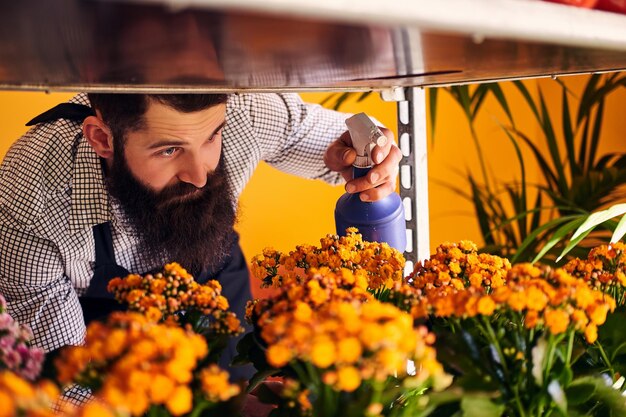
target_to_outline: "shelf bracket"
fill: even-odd
[[[399,164],[400,194],[404,205],[407,237],[407,247],[404,254],[407,261],[405,269],[405,276],[412,271],[416,262],[428,258],[430,251],[429,225],[428,190],[426,110],[426,94],[424,89],[419,87],[393,88],[380,92],[384,101],[397,101],[398,131],[398,144],[403,156]]]

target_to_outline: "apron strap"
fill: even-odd
[[[92,228],[95,244],[95,269],[104,265],[112,265],[117,264],[115,257],[110,221],[93,226]]]
[[[66,119],[80,121],[82,122],[86,117],[95,115],[95,111],[90,107],[82,104],[74,103],[62,103],[37,116],[25,124],[26,126],[30,126],[41,123],[51,122],[60,119]]]
[[[120,304],[115,300],[113,295],[107,291],[107,287],[110,280],[116,277],[123,277],[128,275],[128,271],[116,263],[113,244],[110,221],[96,225],[92,228],[95,245],[96,259],[94,267],[94,274],[86,291],[79,299],[83,312],[85,323],[88,324],[92,321],[104,318],[114,311],[121,311],[126,309],[125,305]]]

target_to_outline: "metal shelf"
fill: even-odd
[[[626,16],[530,0],[368,0],[210,0],[117,2],[85,0],[24,0],[19,2],[3,2],[0,6],[0,89],[79,91],[173,92],[177,91],[378,90],[396,87],[440,85],[626,69]]]

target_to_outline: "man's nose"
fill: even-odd
[[[207,182],[207,177],[208,173],[204,163],[196,158],[189,158],[189,160],[184,162],[184,164],[181,168],[179,176],[179,180],[193,185],[198,188],[201,188],[205,186]]]

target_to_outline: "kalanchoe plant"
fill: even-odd
[[[163,271],[155,274],[147,274],[143,276],[132,274],[122,278],[115,278],[109,282],[108,290],[113,293],[118,301],[128,305],[128,309],[143,314],[149,319],[155,322],[169,322],[176,323],[182,326],[190,325],[195,332],[204,336],[209,346],[211,361],[216,361],[231,336],[236,336],[244,332],[235,313],[229,311],[229,302],[221,293],[222,288],[218,281],[210,280],[203,284],[198,284],[186,270],[176,263],[171,263],[164,266]]]
[[[354,275],[355,280],[362,284],[379,299],[384,298],[387,291],[394,283],[403,279],[405,261],[404,256],[397,250],[384,243],[364,241],[356,228],[347,228],[345,236],[328,235],[320,240],[320,246],[300,245],[287,254],[268,248],[253,258],[251,267],[253,275],[262,281],[262,286],[278,288],[287,284],[301,282],[307,279],[307,272],[312,268],[327,268],[332,272],[351,271]]]
[[[379,415],[391,416],[412,415],[418,406],[413,401],[417,394],[429,388],[443,389],[451,381],[436,358],[432,345],[434,338],[425,327],[415,327],[412,317],[389,304],[378,301],[368,290],[367,280],[358,279],[359,272],[341,268],[335,273],[327,267],[311,268],[296,281],[284,283],[272,297],[250,302],[247,315],[255,330],[247,336],[239,345],[241,356],[254,362],[259,371],[258,379],[268,375],[279,375],[285,378],[286,384],[282,395],[273,395],[269,399],[281,405],[274,415],[317,416],[321,417]],[[409,359],[416,365],[414,372],[406,372]]]
[[[571,274],[584,280],[592,287],[598,289],[614,298],[617,303],[616,311],[607,317],[607,322],[599,328],[597,341],[588,349],[584,353],[583,360],[578,365],[581,371],[592,372],[603,372],[614,380],[617,379],[619,388],[624,389],[624,379],[619,377],[626,374],[626,353],[623,349],[626,345],[626,333],[622,330],[626,316],[626,246],[622,241],[608,245],[601,245],[591,250],[586,259],[572,259],[563,267]]]
[[[35,380],[39,375],[41,371],[44,358],[44,351],[37,347],[31,346],[31,341],[33,337],[31,329],[26,325],[17,323],[6,311],[6,301],[0,293],[0,370],[7,369],[29,380]]]
[[[50,381],[43,381],[36,383],[23,378],[11,371],[5,370],[0,370],[0,415],[4,417],[20,417],[24,416],[53,417],[58,416],[57,412],[63,412],[63,415],[74,417],[82,417],[82,414],[75,413],[67,406],[54,412],[53,407],[59,397],[60,393],[56,385]]]
[[[91,389],[98,401],[118,411],[129,413],[134,416],[169,416],[198,415],[219,405],[239,393],[240,387],[228,383],[229,374],[214,364],[203,366],[203,359],[209,354],[205,339],[188,328],[184,329],[172,323],[156,323],[140,313],[130,312],[116,312],[111,314],[106,322],[93,322],[88,326],[85,345],[64,348],[56,361],[59,381],[64,385],[75,384]]]
[[[584,415],[607,415],[608,411],[622,415],[626,410],[626,400],[598,376],[603,366],[582,367],[577,363],[586,361],[599,345],[598,331],[616,307],[615,300],[605,292],[610,287],[596,287],[585,280],[571,275],[565,270],[527,264],[509,265],[505,259],[490,255],[479,255],[474,246],[467,242],[441,245],[430,259],[418,265],[409,280],[391,290],[389,300],[419,319],[428,321],[437,337],[437,355],[455,377],[454,387],[463,389],[466,394],[483,395],[481,401],[468,403],[465,398],[458,403],[457,410],[482,410],[481,415],[530,417]],[[455,400],[448,398],[445,402],[448,414]]]

